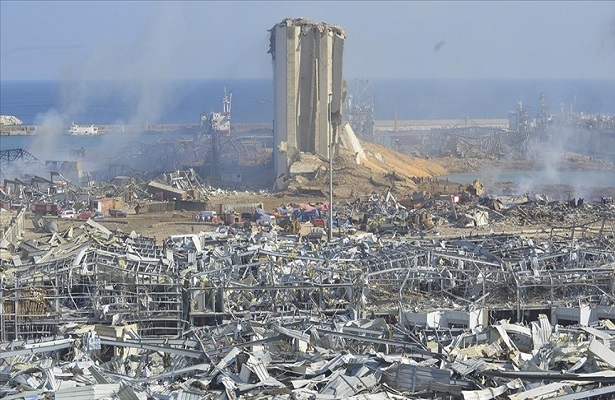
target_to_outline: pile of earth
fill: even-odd
[[[519,155],[505,157],[498,159],[492,157],[478,158],[431,157],[426,158],[405,154],[375,143],[360,141],[365,157],[357,165],[356,155],[351,149],[341,147],[333,165],[333,192],[335,201],[353,200],[360,196],[373,193],[383,194],[388,190],[398,198],[405,197],[422,190],[429,191],[431,187],[437,192],[447,191],[458,186],[454,183],[442,178],[440,183],[435,179],[435,185],[418,183],[418,178],[436,178],[459,172],[476,172],[494,167],[500,170],[537,170],[544,167],[544,160],[527,158]],[[287,184],[287,189],[270,194],[255,195],[247,192],[235,192],[231,194],[222,194],[211,199],[214,203],[235,202],[263,202],[266,207],[274,208],[282,204],[308,202],[327,202],[329,193],[328,160],[315,158],[309,160],[317,164],[316,173],[312,175],[295,175]],[[561,155],[558,159],[549,161],[556,163],[557,168],[563,170],[610,170],[615,168],[611,162],[580,154],[568,152]],[[563,185],[556,185],[550,188],[543,188],[544,192],[567,194],[574,192]],[[499,183],[512,188],[509,183]],[[503,186],[498,192],[506,191]]]
[[[372,193],[382,193],[388,190],[397,195],[408,195],[417,190],[416,178],[446,175],[448,171],[440,164],[431,160],[410,156],[374,143],[361,142],[365,155],[358,165],[354,154],[348,149],[340,148],[339,155],[334,159],[333,170],[333,190],[337,199],[353,199],[360,195]],[[299,193],[310,187],[312,193],[319,190],[325,193],[329,193],[328,160],[319,160],[320,166],[315,176],[306,176],[300,175],[294,176],[288,186],[288,193]]]

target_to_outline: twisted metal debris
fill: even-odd
[[[0,394],[6,398],[43,397],[118,398],[293,398],[484,398],[582,398],[594,393],[606,396],[615,392],[615,353],[613,349],[615,289],[614,220],[608,204],[593,213],[599,218],[537,235],[489,234],[467,237],[391,237],[366,233],[325,244],[270,232],[237,231],[233,236],[226,231],[170,236],[160,246],[151,238],[111,231],[91,219],[70,231],[54,233],[36,242],[23,242],[14,250],[22,255],[3,265],[0,295],[3,310],[0,317],[2,360],[0,367]],[[371,199],[374,207],[389,217],[403,209]],[[514,207],[500,213],[531,212],[537,208]]]

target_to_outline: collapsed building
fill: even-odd
[[[503,394],[512,399],[534,398],[540,394],[582,396],[615,393],[613,337],[615,333],[615,221],[611,204],[557,205],[538,202],[483,208],[492,217],[536,219],[549,208],[565,217],[579,213],[569,224],[553,225],[549,234],[484,234],[458,237],[414,236],[363,233],[324,243],[281,233],[241,229],[232,233],[223,226],[212,232],[168,236],[161,245],[151,238],[109,230],[91,219],[71,229],[16,243],[7,250],[13,256],[3,258],[0,297],[2,396],[15,398],[43,396],[97,398],[95,392],[104,390],[111,398],[208,398],[213,395],[229,398],[351,398],[359,396],[390,398],[495,398]],[[413,213],[389,195],[379,198],[372,196],[352,205],[352,210],[392,217]],[[435,211],[430,212],[445,216],[451,210]],[[53,366],[44,373],[39,366]]]
[[[477,119],[466,117],[460,120],[387,120],[375,122],[373,129],[373,139],[377,142],[405,153],[427,156],[450,156],[460,158],[488,158],[502,159],[513,156],[529,156],[536,157],[535,152],[541,155],[544,148],[555,145],[563,151],[574,152],[594,157],[612,159],[612,149],[615,145],[614,117],[610,115],[588,115],[582,112],[565,112],[563,107],[560,114],[552,115],[543,92],[540,96],[540,108],[535,118],[531,118],[529,108],[520,101],[514,111],[509,112],[508,119]],[[351,116],[357,119],[357,110]],[[366,116],[362,113],[358,113],[362,117]]]

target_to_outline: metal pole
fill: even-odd
[[[329,215],[328,238],[328,242],[332,242],[332,236],[333,228],[332,224],[333,220],[333,161],[333,144],[332,127],[331,108],[332,94],[329,94],[328,114],[329,130]]]
[[[0,341],[5,342],[7,341],[5,325],[5,313],[3,312],[1,313],[0,314]],[[4,283],[4,278],[0,278],[0,305],[3,305],[3,293],[5,284]]]
[[[329,157],[329,222],[328,237],[329,243],[332,239],[333,228],[332,224],[333,220],[333,174],[332,169],[333,165],[332,160],[332,144],[330,144]]]

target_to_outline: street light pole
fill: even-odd
[[[333,147],[333,141],[332,118],[331,114],[332,110],[332,94],[329,92],[328,115],[329,151],[329,217],[328,242],[331,242],[333,237],[333,225],[332,227],[333,219]]]

